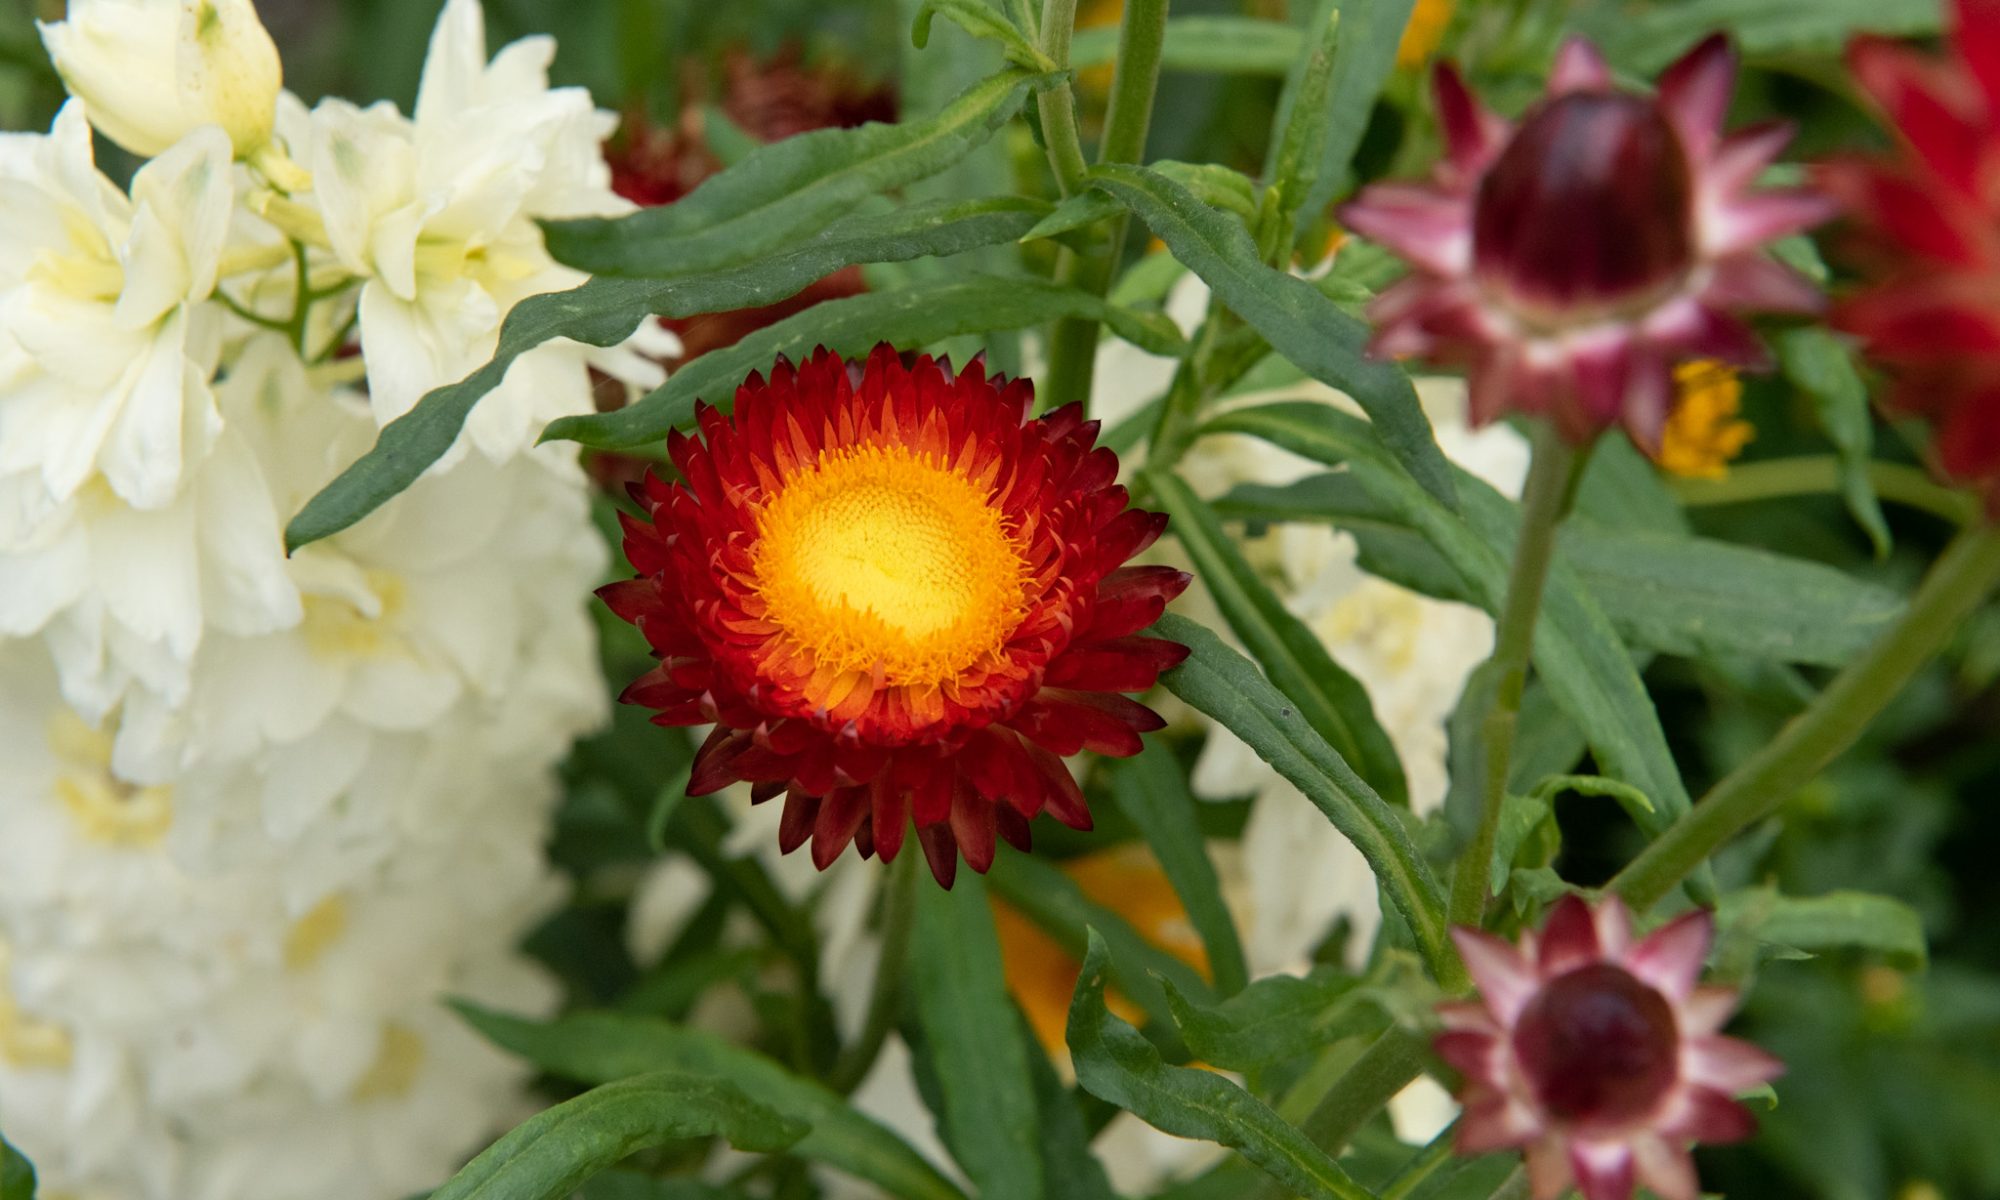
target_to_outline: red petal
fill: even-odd
[[[1688,145],[1691,155],[1698,161],[1707,157],[1719,137],[1733,93],[1738,60],[1726,37],[1717,32],[1710,35],[1672,65],[1661,76],[1657,87],[1662,108]]]
[[[1730,1097],[1712,1089],[1696,1086],[1687,1089],[1677,1112],[1671,1115],[1661,1131],[1673,1136],[1709,1144],[1726,1144],[1746,1140],[1756,1132],[1756,1120],[1747,1108]]]
[[[962,787],[954,798],[949,824],[951,831],[966,862],[974,871],[984,874],[991,866],[995,850],[996,822],[996,804]]]
[[[872,807],[870,824],[876,848],[884,862],[892,862],[900,852],[909,826],[909,816],[905,791],[892,781],[890,772],[885,772],[876,777],[869,787]]]
[[[1539,947],[1539,968],[1543,978],[1550,978],[1598,959],[1601,953],[1594,916],[1588,904],[1580,897],[1570,893],[1557,901],[1550,913],[1541,933]]]
[[[734,760],[751,747],[749,735],[719,726],[709,736],[694,756],[687,792],[689,796],[702,796],[718,791],[739,780],[731,768]]]
[[[1695,909],[1677,918],[1648,935],[1628,953],[1626,966],[1633,974],[1665,994],[1676,1003],[1684,1001],[1692,992],[1703,967],[1713,935],[1713,915],[1706,909]]]
[[[787,793],[779,830],[780,853],[789,854],[805,843],[812,835],[821,804],[820,799],[793,789]]]
[[[812,850],[814,865],[824,871],[851,842],[870,812],[869,788],[861,787],[843,787],[835,790],[822,801],[814,824]]]
[[[1547,94],[1553,96],[1574,91],[1596,91],[1611,88],[1612,81],[1609,69],[1600,51],[1585,38],[1571,37],[1560,47],[1548,79]]]
[[[1189,652],[1188,647],[1163,639],[1129,636],[1083,645],[1073,645],[1050,663],[1044,678],[1045,685],[1059,687],[1076,687],[1115,692],[1143,692],[1153,687],[1161,673],[1185,660]]]
[[[954,882],[958,858],[957,845],[948,823],[918,827],[916,833],[932,873],[940,886],[949,890]]]

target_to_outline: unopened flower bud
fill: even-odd
[[[71,0],[66,21],[39,26],[43,40],[69,91],[84,102],[93,126],[116,143],[141,157],[157,156],[198,126],[214,124],[225,130],[238,157],[247,156],[270,140],[283,73],[277,50],[250,0]]]

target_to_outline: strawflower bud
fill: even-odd
[[[1641,448],[1656,455],[1673,398],[1675,365],[1698,357],[1754,369],[1766,365],[1765,350],[1736,314],[1747,311],[1812,312],[1820,301],[1809,281],[1765,255],[1763,245],[1829,217],[1831,202],[1808,190],[1753,190],[1752,183],[1789,140],[1782,126],[1758,126],[1725,137],[1721,132],[1737,63],[1720,36],[1704,41],[1665,73],[1656,96],[1619,90],[1593,46],[1573,40],[1560,53],[1545,96],[1513,124],[1484,109],[1447,64],[1434,78],[1447,154],[1427,184],[1387,183],[1370,186],[1340,212],[1347,227],[1406,258],[1414,273],[1374,301],[1375,353],[1467,369],[1472,419],[1480,425],[1510,411],[1548,414],[1572,442],[1587,442],[1612,424],[1622,424]]]
[[[198,126],[214,124],[226,131],[237,157],[248,157],[270,140],[283,73],[277,50],[250,0],[70,0],[65,21],[39,25],[44,44],[70,92],[85,103],[92,124],[114,142],[142,158],[157,156]]]
[[[1525,933],[1517,946],[1472,929],[1453,929],[1453,936],[1479,989],[1479,1001],[1445,1005],[1435,1051],[1464,1077],[1459,1096],[1465,1108],[1455,1143],[1461,1154],[1524,1147],[1534,1200],[1557,1200],[1575,1186],[1587,1200],[1629,1200],[1640,1185],[1664,1200],[1698,1200],[1700,1190],[1689,1150],[1690,1143],[1739,1141],[1754,1132],[1754,1118],[1734,1097],[1781,1074],[1782,1063],[1749,1043],[1718,1034],[1739,1000],[1734,989],[1696,985],[1714,932],[1711,914],[1697,909],[1635,942],[1626,908],[1614,897],[1595,909],[1571,895],[1556,904],[1540,934]]]

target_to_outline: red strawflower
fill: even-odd
[[[1718,1035],[1739,1000],[1734,989],[1696,986],[1714,932],[1710,913],[1697,909],[1634,943],[1627,910],[1614,896],[1595,910],[1573,895],[1555,905],[1540,935],[1525,933],[1517,947],[1483,932],[1455,927],[1452,934],[1479,989],[1480,999],[1440,1007],[1446,1031],[1436,1039],[1436,1053],[1464,1076],[1456,1148],[1467,1155],[1524,1146],[1534,1200],[1556,1200],[1575,1185],[1587,1200],[1628,1200],[1641,1184],[1664,1200],[1698,1200],[1699,1190],[1688,1144],[1735,1142],[1754,1133],[1754,1118],[1733,1096],[1781,1074],[1782,1063],[1748,1042]]]
[[[1948,59],[1921,55],[1878,37],[1857,38],[1848,53],[1853,76],[1880,105],[1900,137],[1898,153],[1878,158],[1852,158],[1824,165],[1818,178],[1854,215],[1856,264],[1867,269],[1868,287],[1835,307],[1834,324],[1867,340],[1867,351],[1889,369],[1894,383],[1886,404],[1895,411],[1925,415],[1936,424],[1931,459],[1944,475],[1985,488],[1990,506],[2000,511],[2000,123],[2000,1],[1956,0],[1957,27]]]
[[[1826,199],[1806,190],[1752,190],[1753,181],[1789,140],[1789,127],[1773,124],[1720,134],[1737,71],[1734,53],[1719,35],[1704,41],[1663,74],[1656,97],[1618,90],[1594,46],[1574,39],[1559,54],[1545,96],[1512,124],[1483,108],[1448,64],[1437,69],[1435,91],[1447,153],[1428,184],[1388,183],[1371,186],[1340,211],[1344,224],[1409,260],[1414,272],[1373,301],[1374,353],[1467,368],[1472,419],[1481,425],[1508,411],[1550,413],[1570,440],[1584,442],[1620,422],[1640,447],[1655,453],[1674,394],[1673,368],[1696,357],[1752,368],[1765,365],[1764,348],[1735,314],[1747,310],[1802,312],[1816,309],[1819,297],[1807,280],[1761,253],[1762,244],[1815,224],[1832,213]]]
[[[625,519],[625,552],[639,577],[601,589],[606,604],[641,630],[663,663],[627,688],[622,699],[657,709],[660,725],[716,725],[695,759],[688,793],[699,796],[747,780],[755,803],[786,795],[780,847],[787,853],[808,840],[822,870],[849,844],[893,860],[913,824],[934,876],[948,888],[959,856],[981,873],[992,863],[996,834],[1026,851],[1031,817],[1044,810],[1074,829],[1092,826],[1083,794],[1059,757],[1084,750],[1129,757],[1161,718],[1119,692],[1143,692],[1187,653],[1179,644],[1138,635],[1190,581],[1175,568],[1122,566],[1162,533],[1165,515],[1129,508],[1111,450],[1092,447],[1097,429],[1074,405],[1031,420],[1032,385],[988,376],[978,359],[959,372],[924,355],[907,365],[885,344],[860,367],[822,349],[798,368],[780,359],[767,382],[755,374],[738,390],[732,415],[702,406],[698,439],[672,434],[667,448],[685,483],[650,477],[634,493],[651,520]]]

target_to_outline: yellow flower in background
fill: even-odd
[[[1150,852],[1142,845],[1127,843],[1107,850],[1067,860],[1059,865],[1089,899],[1120,914],[1149,942],[1207,975],[1206,951],[1170,882]],[[1067,1058],[1065,1031],[1070,1002],[1080,971],[1080,962],[1021,913],[996,898],[992,902],[1008,987],[1044,1049],[1053,1057]],[[1145,1014],[1116,992],[1108,995],[1108,1007],[1121,1018],[1136,1025],[1145,1023]]]
[[[1417,0],[1398,46],[1396,64],[1399,69],[1409,70],[1421,67],[1437,51],[1449,26],[1454,8],[1454,0]]]
[[[1677,398],[1664,430],[1658,461],[1663,470],[1680,477],[1716,479],[1725,476],[1727,464],[1739,455],[1745,445],[1754,438],[1754,426],[1738,418],[1742,386],[1734,368],[1708,359],[1680,364],[1675,371]]]

